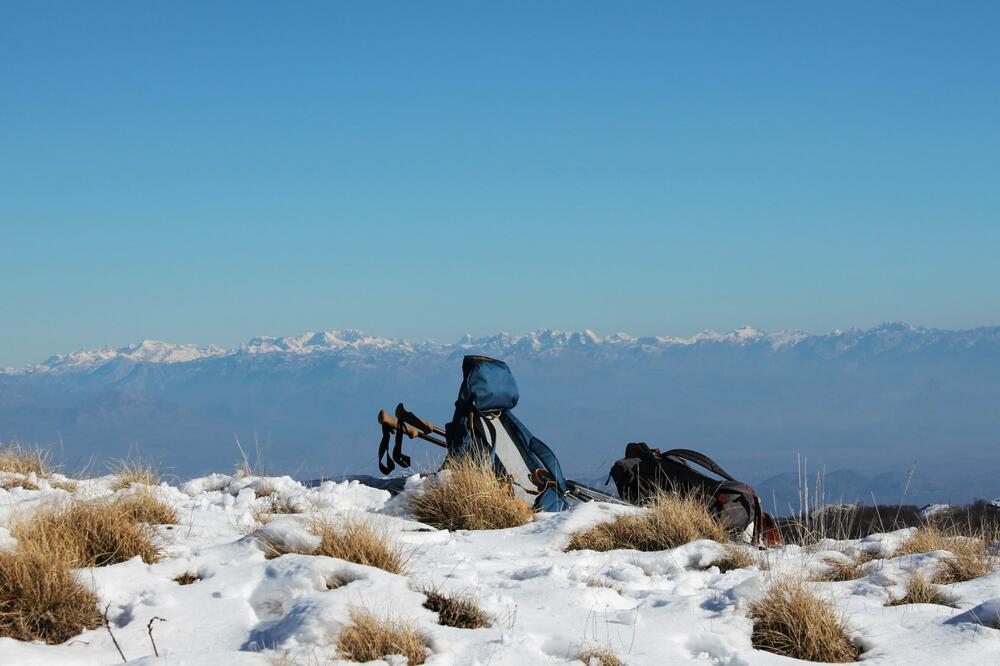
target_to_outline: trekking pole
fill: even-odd
[[[396,419],[388,415],[384,410],[380,410],[378,417],[379,424],[385,426],[396,432],[401,431],[410,438],[419,438],[439,446],[446,448],[447,446],[446,442],[430,434],[422,432],[415,427],[407,423],[402,423]],[[435,429],[434,433],[439,432]]]
[[[446,436],[445,431],[426,420],[422,419],[406,409],[402,403],[399,403],[395,410],[395,416],[398,421],[404,424],[407,424],[426,434],[434,433],[442,436]]]

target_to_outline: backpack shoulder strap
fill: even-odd
[[[684,460],[688,460],[730,481],[735,481],[737,480],[720,467],[715,461],[701,453],[687,449],[672,449],[661,454],[662,457],[672,456]]]

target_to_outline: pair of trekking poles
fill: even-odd
[[[403,403],[399,403],[395,410],[395,417],[391,416],[384,410],[379,411],[377,419],[382,428],[382,437],[379,447],[379,468],[383,474],[391,474],[397,464],[404,468],[410,467],[410,458],[402,452],[402,444],[404,434],[411,439],[418,438],[447,449],[447,442],[442,438],[446,436],[445,431],[426,420],[420,418],[406,409]],[[395,442],[392,452],[389,452],[389,442],[394,436]]]
[[[439,446],[447,448],[445,440],[439,438],[434,435],[445,436],[445,431],[431,423],[418,417],[404,408],[404,403],[399,403],[395,409],[395,418],[391,416],[384,410],[380,410],[377,418],[380,425],[394,433],[400,431],[411,439],[420,438]]]
[[[403,436],[413,439],[418,438],[443,448],[447,449],[446,432],[429,421],[422,419],[406,409],[402,402],[395,407],[395,418],[383,410],[379,411],[377,418],[383,432],[379,450],[379,467],[383,474],[391,474],[397,464],[404,468],[410,467],[410,458],[402,452]],[[628,503],[618,498],[566,479],[567,487],[577,499],[587,501],[599,501],[623,504]],[[551,486],[557,486],[550,473],[538,468],[532,475],[531,479],[537,489],[529,492],[536,494]],[[395,442],[391,456],[389,450],[389,442],[394,436]]]

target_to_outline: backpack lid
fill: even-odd
[[[463,361],[463,379],[456,406],[464,410],[474,407],[481,411],[508,410],[516,406],[519,396],[517,385],[508,367],[504,362],[484,356],[476,355],[467,355]]]

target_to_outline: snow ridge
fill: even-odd
[[[623,332],[602,336],[589,329],[578,333],[545,329],[521,335],[505,332],[477,338],[467,334],[451,345],[429,341],[414,343],[407,340],[368,335],[355,329],[311,331],[298,335],[277,337],[267,336],[255,337],[229,350],[213,345],[175,344],[147,339],[119,348],[105,347],[52,356],[44,362],[24,368],[0,370],[0,374],[56,373],[93,370],[113,362],[163,364],[189,363],[224,357],[258,357],[273,354],[302,362],[313,356],[339,355],[377,361],[380,357],[395,358],[401,355],[428,354],[445,356],[472,351],[503,357],[522,355],[547,356],[569,353],[580,353],[606,357],[626,354],[665,353],[673,349],[706,346],[721,346],[735,348],[756,348],[773,351],[806,347],[825,350],[826,354],[838,355],[861,347],[875,354],[894,350],[911,351],[935,345],[964,349],[982,343],[1000,344],[1000,326],[956,331],[919,327],[903,322],[893,322],[866,330],[854,329],[836,330],[828,334],[813,334],[802,331],[782,331],[769,333],[748,325],[723,334],[709,329],[688,337],[655,336],[636,337]]]

